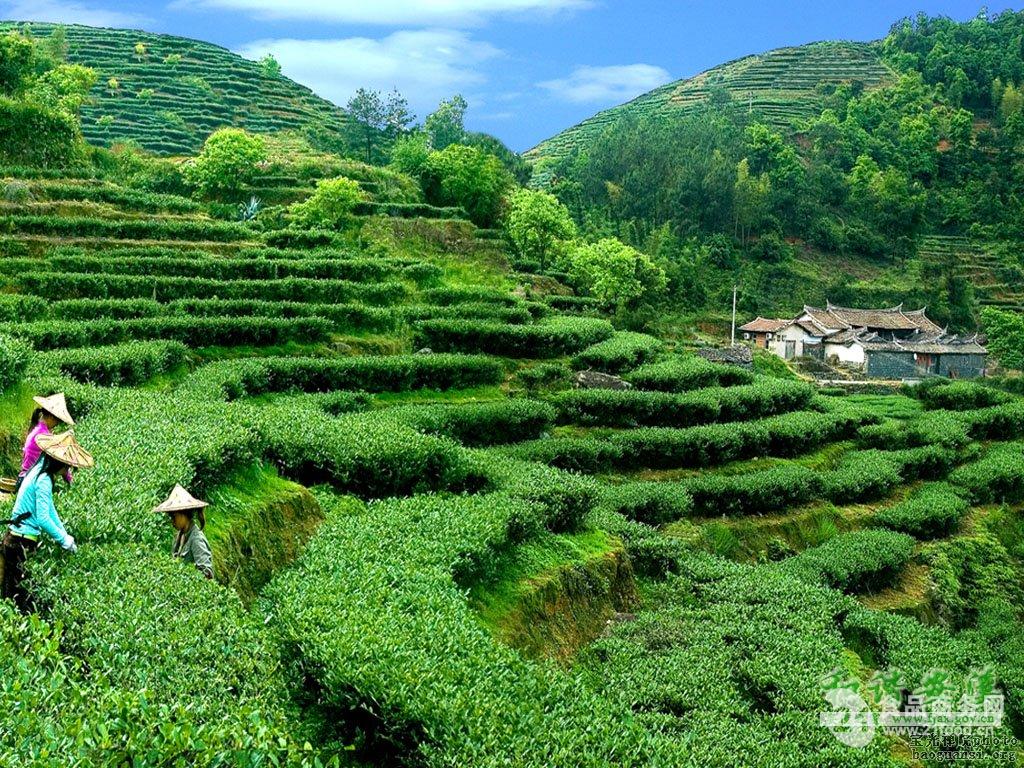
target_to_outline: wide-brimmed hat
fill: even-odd
[[[199,500],[194,497],[184,488],[180,484],[176,484],[167,499],[158,506],[154,508],[154,512],[170,513],[171,512],[201,509],[210,505],[207,502]]]
[[[34,396],[33,399],[41,408],[50,413],[61,421],[70,426],[74,426],[75,423],[67,407],[64,393],[57,393],[47,397]]]
[[[36,444],[43,453],[67,465],[78,468],[89,468],[94,466],[95,462],[93,456],[89,453],[75,440],[74,430],[70,429],[62,433],[56,434],[41,434],[36,439]]]

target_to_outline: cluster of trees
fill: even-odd
[[[13,31],[0,36],[0,163],[57,167],[69,165],[80,159],[84,152],[80,126],[80,111],[97,79],[97,75],[91,68],[66,63],[67,41],[62,29],[58,28],[44,42],[37,42],[28,34]]]
[[[682,303],[698,310],[708,300],[720,302],[735,276],[718,273],[744,271],[746,311],[779,311],[775,298],[759,291],[759,283],[777,282],[796,245],[902,266],[916,254],[921,235],[929,231],[960,232],[1014,239],[1024,238],[1024,168],[1018,159],[1024,146],[1024,55],[1024,13],[1006,12],[991,19],[980,17],[965,24],[924,17],[897,23],[881,48],[898,75],[889,85],[867,91],[858,82],[821,86],[822,111],[785,133],[775,129],[745,103],[733,103],[725,90],[713,94],[703,109],[675,117],[626,115],[609,127],[600,139],[553,167],[554,193],[567,205],[584,233],[594,236],[614,234],[660,261]],[[940,307],[953,327],[974,324],[969,291],[956,279],[938,281],[920,298]],[[696,281],[685,278],[696,270],[702,276]],[[928,267],[944,273],[945,265]]]
[[[542,191],[519,188],[508,197],[504,220],[505,234],[521,268],[543,272],[560,271],[564,280],[584,294],[598,299],[606,309],[615,312],[624,320],[637,320],[643,316],[643,310],[651,307],[663,298],[667,282],[665,271],[649,256],[613,237],[603,237],[592,242],[582,239],[569,211],[554,195]]]

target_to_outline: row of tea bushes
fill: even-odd
[[[685,357],[679,356],[660,362],[643,365],[628,375],[626,379],[639,389],[669,392],[682,392],[709,387],[723,387],[753,383],[754,373],[739,367],[711,362],[696,356]]]
[[[210,364],[197,371],[181,387],[193,397],[227,399],[281,392],[330,392],[336,390],[360,390],[368,392],[392,392],[422,389],[445,390],[494,385],[504,380],[505,372],[501,362],[490,357],[436,354],[422,355],[369,356],[347,358],[300,358],[273,357],[235,360]]]
[[[1024,499],[1024,443],[1013,442],[993,446],[977,461],[960,467],[950,474],[949,480],[954,485],[963,489],[972,503],[981,504],[1005,502],[1010,503]]]
[[[873,524],[911,535],[917,538],[939,538],[952,532],[969,509],[968,503],[959,492],[947,483],[928,483],[912,493],[906,500],[878,512],[872,519]]]
[[[544,462],[560,468],[590,473],[604,472],[614,470],[704,468],[738,459],[769,455],[783,457],[805,453],[852,431],[868,417],[854,413],[826,414],[804,410],[754,421],[707,425],[682,429],[651,427],[613,433],[609,438],[560,438],[531,441],[506,449],[509,454],[524,459]]]
[[[383,417],[396,420],[424,433],[449,437],[467,446],[478,447],[536,439],[554,424],[555,410],[550,405],[537,401],[521,399],[509,399],[483,403],[414,405],[391,408],[382,413]]]
[[[464,448],[448,438],[425,435],[377,414],[358,413],[332,418],[303,403],[245,408],[246,420],[257,432],[264,456],[272,460],[284,475],[305,485],[329,484],[340,491],[366,498],[379,498],[437,491],[472,492],[483,486],[486,480]]]
[[[611,374],[617,374],[633,369],[656,356],[664,346],[660,340],[646,334],[630,332],[616,332],[611,338],[588,347],[573,358],[573,365],[577,368],[591,368]]]
[[[90,347],[118,344],[134,341],[173,340],[194,347],[217,345],[274,345],[291,341],[310,343],[325,341],[330,338],[333,328],[331,321],[317,317],[284,318],[262,317],[205,317],[170,316],[119,320],[46,321],[30,323],[0,325],[0,330],[29,342],[38,350]]]
[[[886,741],[877,738],[864,748],[852,749],[842,744],[818,721],[823,702],[819,679],[843,663],[845,643],[837,622],[855,603],[836,592],[767,568],[742,565],[692,552],[679,560],[678,572],[650,591],[650,596],[633,621],[617,623],[581,654],[578,664],[588,685],[602,696],[635,711],[640,722],[671,737],[677,746],[665,765],[723,766],[729,765],[813,767],[822,765],[873,768],[895,766]]]
[[[136,240],[156,239],[161,240],[208,241],[219,242],[244,241],[253,238],[253,230],[244,224],[211,220],[179,218],[139,218],[107,219],[84,217],[13,215],[0,215],[0,233],[30,235],[44,235],[52,237],[100,237]]]
[[[386,282],[367,284],[345,280],[297,278],[274,280],[212,280],[204,278],[82,273],[64,273],[56,280],[52,272],[20,272],[11,279],[13,285],[23,292],[55,301],[70,298],[150,298],[165,301],[184,298],[252,299],[274,301],[303,301],[333,303],[352,301],[373,305],[390,305],[407,299],[409,290],[404,283]]]
[[[446,319],[420,321],[415,324],[415,345],[446,352],[479,353],[517,358],[549,358],[573,353],[612,336],[613,329],[609,321],[585,318],[554,317],[529,325],[515,326],[485,321]]]
[[[52,369],[77,381],[104,386],[128,386],[140,384],[160,374],[165,373],[188,361],[188,349],[182,343],[171,341],[148,341],[106,346],[57,349],[37,355],[35,362],[44,369]]]
[[[753,384],[721,388],[710,388],[679,394],[630,390],[626,391],[595,389],[571,391],[557,394],[552,401],[558,409],[561,422],[585,426],[602,426],[626,428],[637,426],[661,426],[684,427],[710,423],[753,419],[802,409],[808,406],[814,393],[813,387],[803,383],[764,378]]]
[[[886,586],[909,561],[914,551],[915,541],[910,535],[882,529],[868,529],[839,534],[820,545],[806,550],[784,561],[778,566],[780,570],[806,580],[820,583],[847,592],[860,592]]]
[[[545,513],[541,505],[503,493],[469,497],[424,496],[373,504],[361,512],[343,503],[333,505],[327,522],[308,546],[298,565],[275,580],[266,592],[275,627],[296,680],[313,677],[323,700],[332,711],[366,710],[379,725],[378,735],[405,761],[434,766],[555,766],[613,764],[639,766],[657,759],[647,735],[635,725],[628,711],[588,692],[573,676],[526,660],[515,651],[494,641],[470,610],[462,589],[491,572],[503,553],[519,542]]]
[[[425,262],[404,263],[398,260],[380,259],[245,259],[238,257],[203,258],[165,257],[54,255],[42,262],[37,259],[14,259],[4,262],[0,271],[9,276],[24,271],[39,271],[47,269],[60,273],[82,273],[190,277],[217,280],[275,280],[288,278],[339,279],[360,282],[381,281],[387,279],[408,279],[419,284],[433,284],[442,276],[441,268]]]

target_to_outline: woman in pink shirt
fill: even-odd
[[[74,426],[74,421],[68,410],[64,394],[58,393],[47,397],[41,397],[37,396],[33,398],[38,407],[33,412],[30,423],[30,428],[24,444],[23,453],[23,459],[18,479],[19,486],[24,477],[40,458],[41,450],[37,443],[37,438],[41,435],[48,434],[62,422],[68,426]],[[69,469],[65,474],[66,482],[71,482],[71,474]]]

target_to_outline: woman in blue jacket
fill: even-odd
[[[14,600],[18,608],[26,612],[31,609],[30,596],[22,584],[25,574],[25,562],[29,554],[37,549],[41,537],[45,535],[70,552],[77,550],[74,538],[68,534],[55,508],[53,498],[54,483],[58,477],[63,477],[70,467],[84,468],[94,466],[93,458],[75,441],[72,429],[63,433],[39,435],[36,441],[43,454],[25,476],[17,495],[10,524],[3,540],[3,560],[2,596]]]

